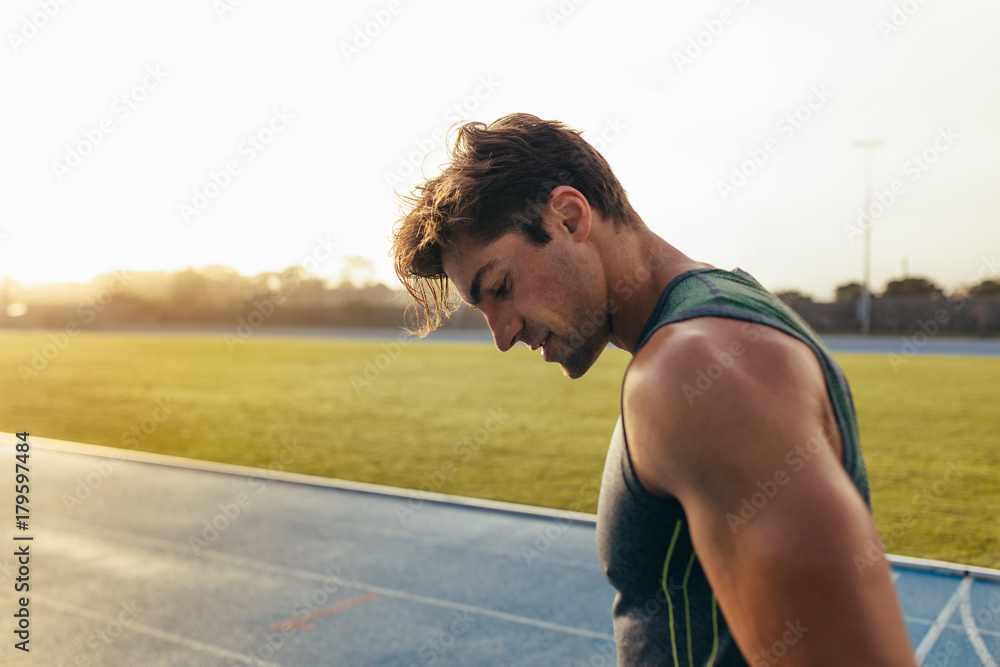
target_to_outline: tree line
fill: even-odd
[[[930,279],[925,277],[905,277],[888,281],[884,289],[879,292],[872,291],[872,298],[895,298],[924,297],[932,299],[947,297],[955,298],[1000,297],[1000,280],[984,279],[970,286],[965,286],[948,293]],[[864,285],[853,281],[838,285],[835,289],[835,302],[854,301],[861,299]],[[778,297],[787,302],[802,301],[813,301],[812,297],[797,290],[782,290],[775,293]]]
[[[210,325],[227,327],[251,317],[269,326],[309,326],[400,327],[406,324],[404,312],[408,303],[404,290],[375,281],[373,264],[362,257],[347,258],[339,280],[328,280],[311,274],[300,266],[246,277],[230,267],[218,265],[174,271],[120,271],[95,277],[88,283],[24,285],[12,280],[0,280],[0,328],[62,328],[71,323],[82,328],[106,328]],[[888,281],[884,288],[872,295],[877,328],[886,332],[905,330],[912,320],[940,310],[942,304],[964,304],[970,300],[979,301],[955,316],[952,326],[957,331],[993,334],[1000,331],[1000,280],[985,279],[949,293],[926,277],[905,277]],[[836,286],[834,302],[819,302],[795,289],[776,292],[819,331],[855,331],[858,305],[863,287],[855,281]],[[486,324],[478,314],[462,307],[445,325],[457,328],[483,328]]]

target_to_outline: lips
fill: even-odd
[[[551,361],[551,352],[549,347],[547,346],[552,336],[551,331],[541,342],[539,346],[541,349],[541,353],[545,361]]]
[[[542,347],[546,342],[549,336],[547,336],[535,343],[529,344],[529,348],[533,351],[538,349]]]

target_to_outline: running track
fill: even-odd
[[[31,511],[28,531],[15,531],[13,517],[0,533],[0,612],[6,620],[0,664],[46,666],[199,666],[438,665],[598,666],[615,664],[609,608],[614,593],[603,577],[596,559],[593,516],[436,495],[417,497],[414,492],[30,437]],[[913,646],[923,665],[996,665],[1000,659],[1000,572],[894,557],[894,577]],[[30,544],[30,654],[14,649],[16,545]],[[15,436],[0,433],[0,456],[13,463]],[[3,493],[13,502],[12,478]]]

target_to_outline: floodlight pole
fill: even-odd
[[[856,141],[853,146],[865,148],[865,189],[864,210],[866,218],[866,223],[864,231],[864,260],[860,318],[861,322],[861,335],[868,335],[870,331],[871,319],[871,293],[870,289],[871,269],[871,229],[873,222],[871,208],[873,171],[872,166],[872,148],[885,144],[883,139],[873,139],[872,140]]]

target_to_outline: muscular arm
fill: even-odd
[[[685,509],[694,546],[737,643],[752,665],[778,642],[788,651],[780,663],[789,667],[800,665],[915,665],[886,561],[882,559],[860,572],[854,556],[863,556],[879,539],[869,511],[839,461],[840,443],[819,363],[806,345],[776,330],[760,327],[752,344],[740,332],[745,323],[717,318],[699,318],[662,328],[637,355],[624,382],[624,419],[632,458],[641,483],[654,494],[678,499]],[[724,351],[736,340],[744,342],[741,354],[726,369],[713,353]],[[691,391],[700,370],[713,382],[699,394]],[[744,498],[757,512],[740,514]]]

